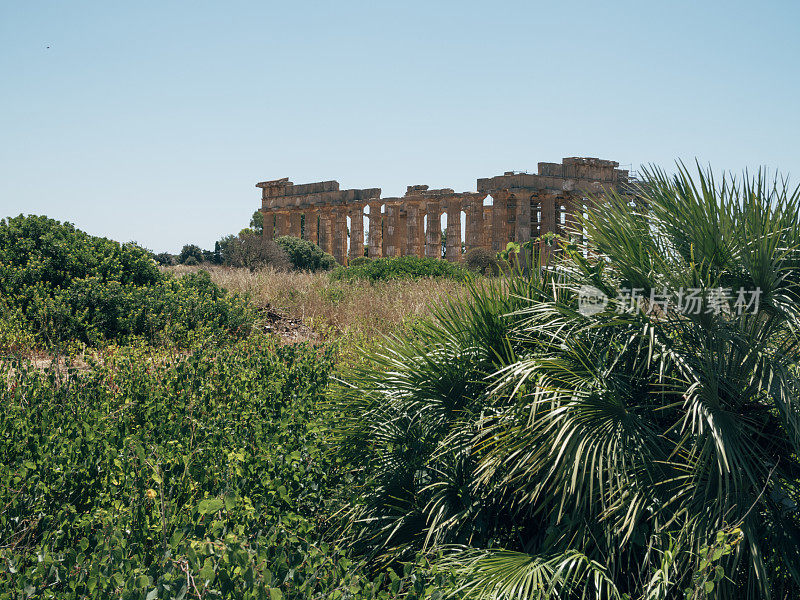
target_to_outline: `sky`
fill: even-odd
[[[714,169],[740,171],[765,166],[791,176],[800,172],[800,5],[797,1],[530,2],[409,1],[395,2],[226,1],[218,2],[163,0],[156,2],[0,0],[0,217],[39,213],[70,222],[89,233],[141,244],[155,251],[176,252],[185,242],[212,248],[215,240],[244,228],[260,204],[259,181],[287,177],[296,184],[335,179],[343,188],[382,188],[384,197],[402,195],[412,183],[475,191],[476,179],[514,170],[535,172],[537,162],[558,162],[566,156],[595,156],[634,166],[655,164],[671,169],[677,159],[711,164]]]

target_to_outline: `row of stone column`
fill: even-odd
[[[363,255],[363,208],[351,206],[346,208],[326,207],[314,210],[271,211],[265,212],[264,225],[264,236],[270,239],[274,237],[286,235],[306,239],[318,244],[324,251],[334,256],[338,262],[343,263],[348,253],[348,234],[347,217],[351,216],[350,246],[349,255],[353,257]]]
[[[441,213],[447,213],[445,259],[458,262],[462,258],[461,211],[466,215],[465,234],[466,251],[479,246],[493,252],[503,251],[509,241],[525,242],[547,231],[560,232],[573,223],[578,199],[570,194],[541,193],[517,197],[505,191],[492,194],[494,204],[484,207],[485,194],[462,194],[437,200],[404,198],[393,201],[378,200],[364,204],[267,212],[264,221],[264,235],[270,238],[279,235],[302,237],[316,243],[342,264],[347,256],[352,258],[364,255],[363,208],[369,205],[369,226],[368,253],[370,257],[409,255],[441,258]],[[348,251],[347,217],[350,217],[350,246]],[[305,214],[305,225],[301,227],[301,214]]]

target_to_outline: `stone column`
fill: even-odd
[[[468,198],[466,212],[466,251],[483,246],[484,224],[484,218],[483,195],[473,195]]]
[[[369,202],[369,237],[368,254],[370,258],[377,258],[383,256],[382,247],[383,238],[382,233],[382,217],[381,213],[382,205],[381,201]]]
[[[514,238],[517,243],[522,244],[531,239],[531,210],[530,200],[525,196],[517,196],[516,200],[516,214]]]
[[[446,242],[446,260],[453,262],[460,261],[462,257],[461,252],[461,199],[453,196],[447,199],[447,219]]]
[[[396,237],[395,243],[396,251],[398,256],[403,256],[408,254],[408,213],[404,205],[400,205],[398,208],[398,214],[397,223],[395,231]]]
[[[274,213],[271,211],[262,210],[263,216],[263,238],[271,240],[274,236]]]
[[[305,212],[305,238],[315,244],[318,244],[318,212],[314,209]]]
[[[298,210],[294,210],[289,213],[289,235],[299,238],[301,237],[301,217],[302,213]]]
[[[288,219],[288,213],[284,211],[280,211],[276,213],[276,224],[277,228],[276,237],[288,235],[289,226]]]
[[[442,259],[441,244],[441,213],[440,202],[437,200],[427,202],[426,210],[427,214],[427,221],[426,240],[425,255],[430,258]]]
[[[333,254],[333,237],[332,216],[331,209],[327,207],[320,212],[320,229],[319,234],[321,247],[327,254]]]
[[[407,254],[414,256],[420,257],[424,256],[424,214],[420,201],[411,201],[407,203],[407,234],[408,238],[407,249]]]
[[[541,235],[544,235],[548,233],[558,233],[556,223],[556,194],[551,192],[549,193],[540,194],[539,198],[541,203],[541,212],[542,216],[541,229]]]
[[[516,227],[516,210],[517,200],[513,193],[509,195],[506,201],[506,216],[507,220],[506,225],[506,239],[509,241],[515,241]]]
[[[569,193],[565,200],[567,214],[566,215],[566,229],[573,237],[576,235],[581,235],[577,232],[580,222],[579,215],[582,209],[583,200],[581,194],[573,193]]]
[[[483,229],[481,234],[483,247],[489,251],[493,251],[493,206],[483,206]]]
[[[350,232],[350,240],[349,257],[354,258],[359,257],[364,255],[364,242],[363,219],[363,205],[358,205],[350,208],[350,217],[351,221]]]
[[[506,191],[500,191],[493,194],[493,209],[492,238],[492,249],[495,253],[506,249],[508,241],[508,223],[507,204],[509,193]]]
[[[332,212],[333,230],[333,257],[341,264],[345,264],[347,253],[347,233],[346,208],[342,207],[338,207]]]
[[[399,216],[399,206],[395,204],[391,205],[387,204],[386,221],[386,234],[384,239],[385,245],[385,256],[391,257],[398,256],[397,239]]]

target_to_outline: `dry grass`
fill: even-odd
[[[327,273],[282,272],[266,269],[252,273],[248,270],[215,266],[193,267],[178,266],[165,268],[176,275],[201,269],[207,270],[214,282],[231,291],[249,294],[258,306],[272,308],[294,319],[299,319],[316,331],[322,333],[331,332],[370,337],[395,331],[409,322],[429,314],[431,305],[446,296],[459,295],[465,292],[463,285],[452,280],[438,279],[380,282],[376,283],[331,281]]]

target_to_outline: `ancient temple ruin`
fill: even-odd
[[[269,238],[279,235],[302,237],[318,244],[344,265],[349,258],[365,255],[365,208],[367,219],[367,256],[374,257],[409,255],[442,258],[442,215],[446,215],[446,243],[443,257],[450,261],[460,261],[464,252],[479,247],[495,252],[505,249],[509,240],[522,243],[550,232],[563,234],[596,194],[612,190],[624,193],[629,181],[629,171],[620,169],[617,162],[592,158],[563,158],[561,163],[538,163],[538,173],[507,172],[501,175],[477,180],[477,192],[456,192],[452,189],[430,189],[425,185],[410,185],[402,197],[381,198],[381,188],[340,190],[338,182],[332,181],[295,185],[286,178],[258,183],[262,191],[262,211],[264,215],[264,235]]]

